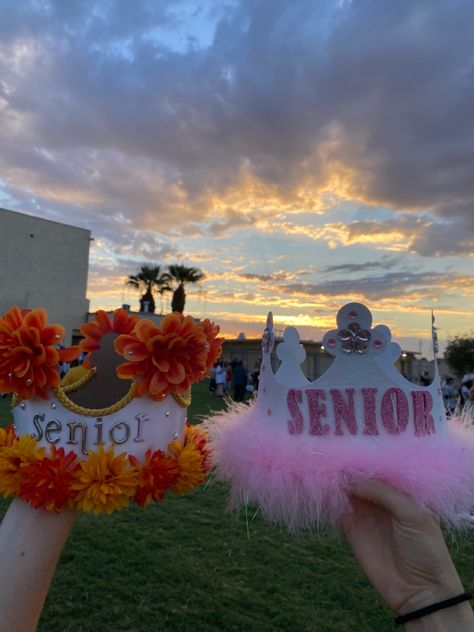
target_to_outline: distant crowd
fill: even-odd
[[[468,373],[463,376],[460,385],[455,383],[455,379],[451,376],[446,376],[442,388],[443,400],[448,417],[456,415],[467,415],[471,416],[474,423],[474,373]]]
[[[243,402],[252,399],[255,395],[258,389],[259,371],[260,366],[256,365],[254,373],[250,373],[242,361],[235,359],[229,362],[222,360],[216,363],[211,370],[210,392],[221,399],[225,396],[231,397],[237,402]]]

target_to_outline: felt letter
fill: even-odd
[[[384,394],[382,400],[382,419],[384,427],[389,434],[399,434],[405,431],[407,426],[409,417],[408,402],[404,392],[399,388],[389,388]],[[394,402],[392,396],[395,396],[396,410],[396,421],[395,419]]]
[[[324,390],[320,389],[309,389],[304,392],[306,392],[308,403],[310,428],[309,433],[313,435],[321,436],[328,435],[330,428],[328,424],[321,425],[321,417],[325,417],[327,413],[327,406],[319,401],[326,399],[326,394]]]
[[[363,432],[364,435],[377,435],[379,434],[376,423],[376,411],[375,398],[378,388],[362,388],[361,391],[363,396],[364,414],[364,418],[365,424]]]
[[[433,405],[433,401],[430,393],[426,391],[412,391],[414,410],[415,436],[420,436],[432,434],[436,432],[434,420],[430,413]]]
[[[290,434],[301,434],[303,431],[303,417],[299,408],[298,404],[302,402],[302,391],[297,389],[289,389],[287,396],[287,403],[289,412],[292,418],[288,420],[288,429]]]
[[[342,427],[342,422],[345,422],[351,434],[356,435],[358,430],[355,413],[354,398],[355,389],[351,388],[345,390],[348,398],[346,402],[339,389],[331,389],[330,392],[332,397],[333,403],[335,422],[335,434],[340,436],[344,435]]]

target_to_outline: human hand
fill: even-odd
[[[401,614],[462,594],[464,590],[445,543],[438,519],[429,510],[422,510],[409,498],[381,481],[370,480],[348,489],[353,512],[342,517],[341,527],[356,559],[375,588],[390,607]],[[469,604],[461,604],[471,613]]]

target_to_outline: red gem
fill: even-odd
[[[353,310],[349,312],[349,318],[353,319],[357,317],[357,312]]]
[[[377,349],[378,348],[382,347],[383,343],[381,342],[383,341],[377,340],[374,341],[374,345]]]

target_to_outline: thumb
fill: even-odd
[[[395,518],[401,522],[412,522],[419,518],[419,509],[413,500],[381,480],[371,479],[350,486],[347,489],[349,495],[374,503],[382,507],[392,514]]]

